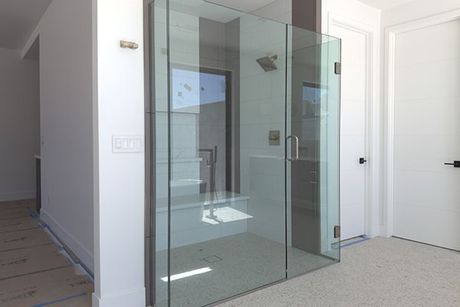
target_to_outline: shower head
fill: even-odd
[[[277,54],[272,56],[267,56],[257,59],[258,64],[260,65],[265,72],[273,71],[278,69],[277,65],[275,64],[275,60],[279,59],[278,58]]]

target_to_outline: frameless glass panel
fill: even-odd
[[[202,1],[171,0],[169,13],[170,67],[170,156],[171,175],[170,188],[170,302],[172,306],[202,306],[285,278],[285,253],[284,230],[285,208],[284,191],[284,145],[281,138],[284,133],[286,30],[285,25],[247,15]]]
[[[328,89],[327,97],[323,106],[323,117],[321,123],[321,149],[320,153],[321,169],[321,173],[324,173],[320,182],[321,188],[321,208],[322,216],[321,223],[322,227],[321,250],[321,254],[336,261],[340,261],[340,102],[341,84],[340,80],[341,46],[341,40],[330,37],[326,37],[327,41],[323,41],[321,69],[322,78],[328,85]]]
[[[151,57],[149,63],[152,77],[150,81],[151,95],[151,119],[150,123],[151,134],[154,138],[151,158],[153,191],[151,197],[154,201],[151,211],[153,215],[151,229],[152,229],[151,244],[154,248],[151,255],[150,273],[149,271],[146,279],[150,281],[151,293],[147,299],[152,305],[161,306],[167,306],[169,301],[168,284],[162,280],[168,277],[168,265],[169,261],[168,254],[169,217],[168,206],[168,173],[169,169],[168,148],[168,142],[169,138],[168,129],[168,76],[167,37],[167,0],[156,0],[149,5],[149,15],[150,25],[149,37]]]
[[[203,306],[336,262],[339,258],[338,238],[334,236],[334,227],[339,225],[338,181],[339,141],[339,76],[334,73],[334,63],[340,61],[340,42],[335,39],[198,0],[156,0],[150,6],[151,40],[152,134],[154,138],[152,150],[154,192],[153,225],[156,233],[152,236],[154,269],[151,285],[156,306]]]
[[[339,61],[340,41],[295,27],[289,27],[288,40],[289,52],[289,90],[287,126],[289,131],[287,147],[288,154],[287,165],[287,213],[287,269],[288,277],[295,276],[335,262],[339,259],[338,238],[334,238],[334,227],[339,225],[338,180],[339,176],[338,167],[339,150],[338,146],[339,102],[338,95],[340,79],[334,70],[334,63]]]

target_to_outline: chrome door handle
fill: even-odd
[[[294,139],[295,143],[294,157],[288,158],[286,159],[289,161],[295,161],[299,160],[299,138],[295,135],[291,135],[286,138],[286,142],[291,139]]]

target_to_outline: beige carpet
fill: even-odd
[[[377,238],[342,249],[342,263],[331,266],[277,285],[258,291],[220,305],[222,306],[246,306],[250,307],[263,306],[394,306],[460,306],[460,253],[394,238],[389,239]]]

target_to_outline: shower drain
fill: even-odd
[[[210,263],[215,263],[223,260],[224,259],[218,256],[214,255],[212,256],[206,257],[202,259],[204,261]]]

